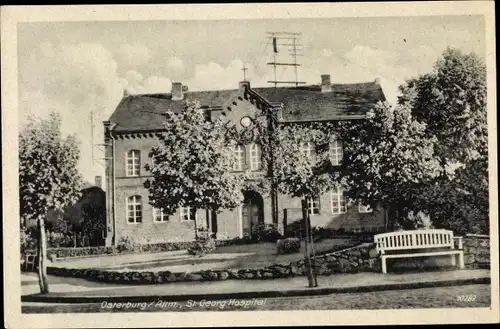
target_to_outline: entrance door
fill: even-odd
[[[261,196],[256,192],[247,192],[244,194],[245,198],[242,207],[242,217],[243,235],[251,236],[254,227],[260,223],[264,223],[263,212],[263,201]]]

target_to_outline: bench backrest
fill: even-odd
[[[381,252],[395,250],[422,249],[423,248],[439,248],[448,247],[454,249],[453,232],[448,230],[410,230],[408,231],[404,231],[385,233],[375,235],[374,238],[377,252]]]

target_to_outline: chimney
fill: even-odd
[[[331,92],[331,88],[330,75],[328,74],[324,74],[322,75],[321,76],[321,92]]]
[[[129,93],[127,89],[124,89],[123,92],[123,96],[124,98],[129,96]]]
[[[376,84],[380,85],[380,79],[378,78],[376,78],[374,82]]]
[[[96,186],[102,189],[102,176],[95,176],[95,186]]]
[[[178,82],[173,82],[172,85],[171,96],[172,94],[172,100],[183,100],[184,98],[184,92],[182,87],[182,83]]]
[[[239,89],[240,91],[244,91],[246,89],[250,89],[250,82],[245,80],[244,81],[240,81],[239,84]]]

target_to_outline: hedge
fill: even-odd
[[[196,244],[196,241],[184,241],[180,242],[168,242],[152,244],[138,244],[125,249],[123,246],[109,246],[87,247],[70,248],[66,247],[58,248],[47,248],[47,254],[50,257],[54,256],[57,258],[82,257],[88,256],[107,255],[138,253],[151,253],[171,251],[186,250],[192,247]],[[255,243],[252,240],[244,238],[234,238],[236,239],[224,240],[216,240],[216,246],[218,247],[230,245],[241,245]],[[27,250],[26,252],[36,253],[36,250]]]

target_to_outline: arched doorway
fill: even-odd
[[[253,230],[256,225],[264,223],[263,199],[261,195],[257,192],[253,191],[246,191],[242,194],[244,195],[244,200],[242,206],[242,214],[241,212],[242,220],[242,227],[243,235],[247,235],[250,236]]]

